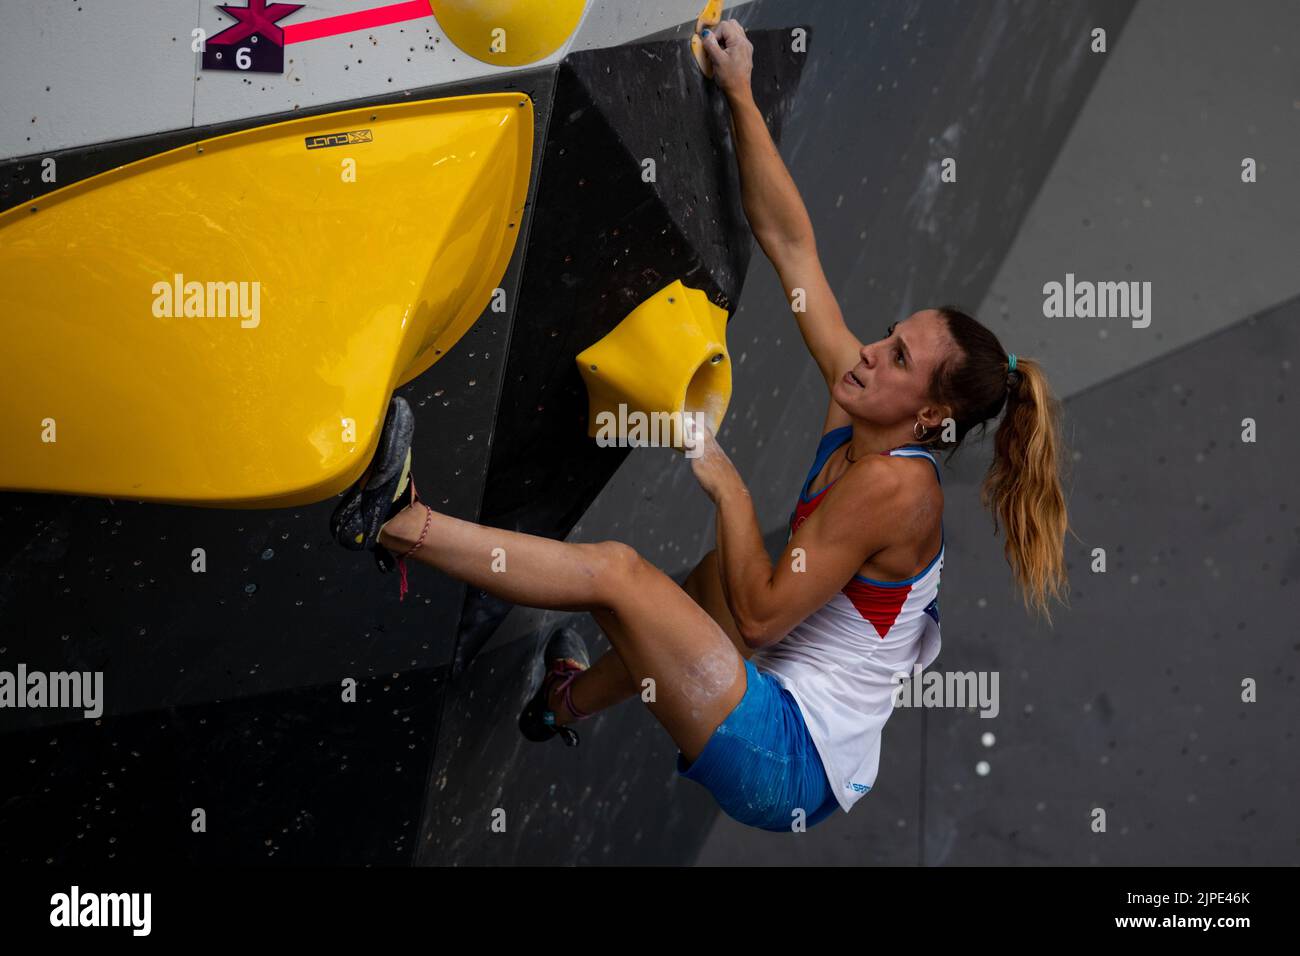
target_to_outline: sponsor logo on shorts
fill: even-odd
[[[867,792],[871,789],[870,786],[854,782],[848,782],[847,787],[858,793],[863,793]]]

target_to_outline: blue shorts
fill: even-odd
[[[725,813],[739,822],[765,830],[791,832],[793,810],[803,808],[808,828],[829,816],[839,806],[796,700],[777,680],[745,660],[747,688],[743,698],[713,733],[699,757],[691,764],[678,752],[677,773],[707,788]]]

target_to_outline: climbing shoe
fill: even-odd
[[[411,471],[411,449],[414,427],[414,414],[404,397],[394,395],[391,400],[372,464],[365,474],[343,494],[331,517],[330,526],[332,535],[341,546],[354,551],[371,550],[379,568],[385,574],[399,565],[403,572],[403,598],[405,593],[405,569],[402,561],[377,542],[380,528],[395,515],[418,500]]]
[[[576,746],[579,742],[578,734],[570,726],[557,724],[555,714],[550,708],[548,701],[552,690],[557,690],[566,707],[579,720],[590,716],[575,708],[571,699],[571,685],[578,675],[589,668],[589,659],[583,638],[571,627],[561,627],[554,632],[548,641],[544,653],[545,672],[540,687],[523,709],[519,718],[519,726],[524,736],[531,741],[541,742],[557,735],[561,736],[567,746]]]

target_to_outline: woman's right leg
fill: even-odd
[[[393,554],[411,552],[410,559],[432,566],[457,579],[512,602],[533,607],[591,613],[607,635],[625,668],[619,679],[624,686],[641,687],[648,677],[654,682],[655,696],[646,704],[689,761],[696,759],[713,733],[743,697],[748,682],[744,662],[723,629],[670,578],[628,546],[613,541],[594,544],[562,542],[543,537],[484,526],[433,511],[422,503],[405,508],[381,527],[378,541]],[[493,571],[493,555],[509,553],[509,570]],[[591,669],[579,675],[572,687],[591,679]],[[580,692],[573,697],[576,708],[585,709]]]

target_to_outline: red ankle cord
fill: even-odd
[[[426,504],[426,517],[422,531],[416,543],[409,549],[397,558],[397,563],[400,574],[399,600],[403,601],[409,589],[407,571],[405,559],[415,553],[422,546],[428,531],[432,516],[432,510]],[[419,499],[413,476],[410,478],[411,490],[411,501],[409,506],[413,506]]]
[[[585,719],[591,715],[580,710],[572,703],[571,692],[572,684],[583,670],[572,670],[560,677],[560,682],[551,689],[557,687],[561,691],[564,704],[576,720]]]

